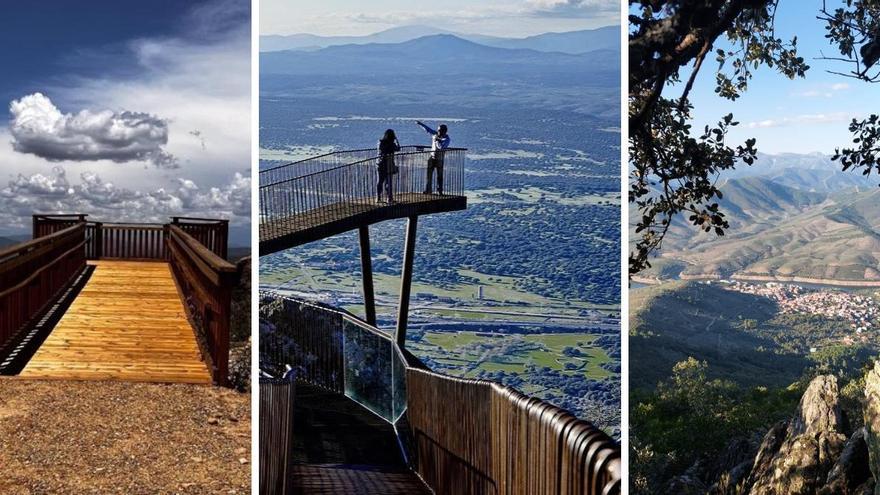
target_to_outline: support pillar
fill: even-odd
[[[369,234],[369,228],[367,225],[359,226],[360,255],[361,257],[362,279],[363,293],[365,309],[366,322],[371,325],[376,326],[377,323],[371,258],[371,254]]]
[[[404,252],[404,257],[401,278],[399,308],[395,338],[398,344],[401,348],[405,347],[406,336],[413,269],[418,216],[410,216],[407,221],[407,225]]]

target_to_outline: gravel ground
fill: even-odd
[[[213,493],[232,494],[250,494],[250,396],[226,389],[204,386],[143,384],[112,382],[36,381],[0,377],[0,494],[54,494],[58,493],[193,494]]]

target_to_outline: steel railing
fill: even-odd
[[[465,493],[508,494],[518,493],[613,494],[621,492],[620,446],[591,423],[576,418],[562,409],[495,382],[450,377],[427,370],[419,360],[398,346],[390,336],[345,311],[325,305],[261,291],[261,300],[260,368],[271,375],[292,368],[295,379],[342,393],[395,426],[404,454],[413,470],[438,494]],[[330,387],[325,384],[328,373],[342,377]],[[322,362],[329,355],[333,362]]]
[[[361,150],[337,152],[261,171],[259,193],[260,239],[274,238],[378,209],[403,209],[414,203],[441,200],[439,195],[426,196],[421,194],[427,189],[428,159],[434,157],[442,161],[443,175],[443,192],[446,196],[459,197],[464,196],[464,167],[467,149],[453,148],[440,151],[431,151],[422,147],[408,146],[392,156],[396,172],[390,176],[392,203],[378,202],[378,169],[381,163],[387,166],[387,162],[379,161],[376,150]],[[434,192],[437,192],[437,172],[434,171]]]

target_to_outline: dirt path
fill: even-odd
[[[145,494],[166,493],[198,494],[207,493],[239,494],[250,493],[250,396],[229,390],[197,385],[166,385],[111,382],[38,381],[3,377],[0,381],[0,494],[107,493]]]

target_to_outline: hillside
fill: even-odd
[[[880,201],[880,190],[831,196],[821,203],[802,206],[802,211],[789,214],[780,209],[778,215],[757,219],[752,224],[739,219],[732,222],[731,235],[719,239],[706,235],[694,237],[687,242],[671,243],[674,247],[664,253],[664,257],[680,260],[688,264],[682,275],[694,277],[762,277],[803,278],[828,281],[880,282]],[[736,219],[736,208],[731,208],[733,215]]]
[[[798,378],[808,361],[801,356],[783,351],[777,343],[753,329],[745,330],[744,320],[751,320],[756,327],[776,328],[779,322],[775,320],[777,309],[769,299],[726,290],[717,286],[691,282],[676,282],[630,291],[630,355],[638,357],[630,362],[631,388],[650,389],[670,374],[674,364],[692,357],[708,363],[712,377],[725,378],[746,386],[785,386]]]
[[[11,234],[0,236],[0,248],[25,241],[31,238],[30,234]]]
[[[880,284],[880,192],[871,179],[855,174],[845,174],[829,165],[821,155],[782,155],[773,157],[762,156],[762,165],[738,171],[730,178],[723,179],[719,188],[724,195],[719,204],[730,225],[724,237],[698,231],[684,218],[675,219],[654,267],[639,275],[649,278],[729,278],[733,277],[859,284]]]

